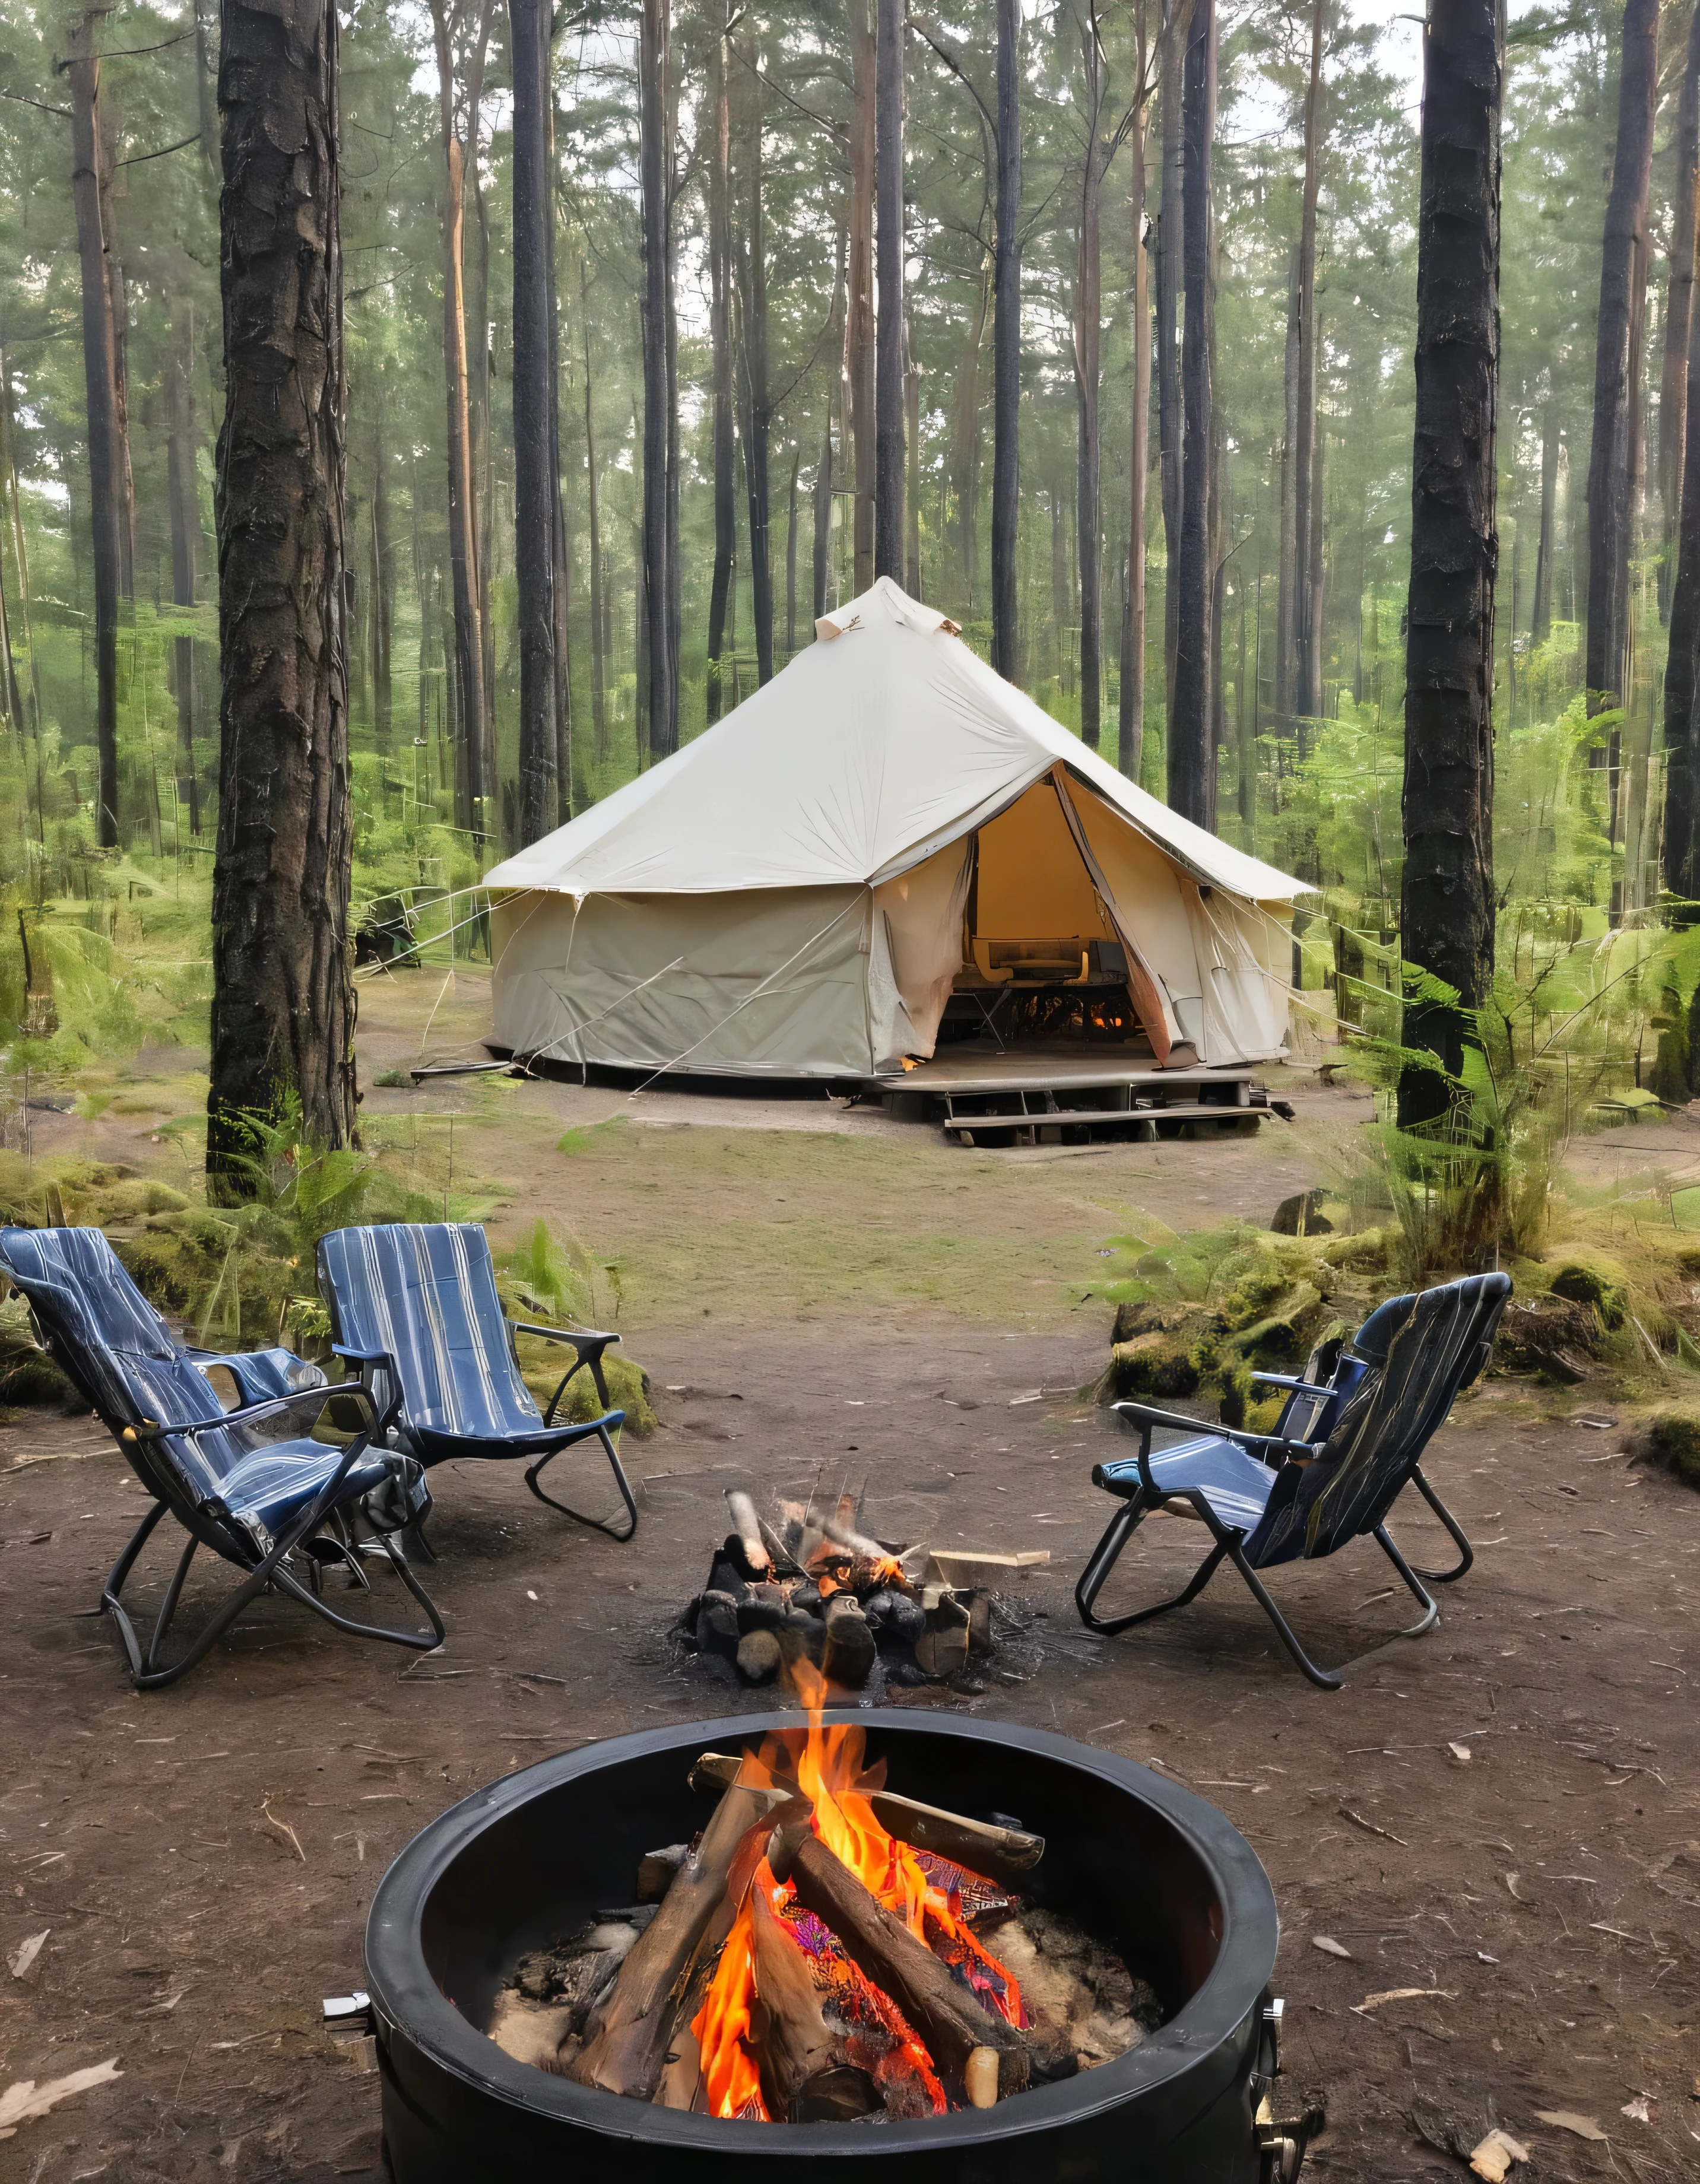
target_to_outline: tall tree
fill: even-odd
[[[742,372],[744,458],[750,532],[752,617],[759,684],[766,685],[773,674],[774,593],[772,568],[770,462],[772,411],[768,346],[767,255],[762,136],[765,118],[759,48],[753,42],[741,72],[744,92],[739,139],[744,152],[741,173],[744,216],[736,245]]]
[[[1548,388],[1542,407],[1541,450],[1536,560],[1531,618],[1531,636],[1537,645],[1548,637],[1552,614],[1553,584],[1556,544],[1556,499],[1561,432],[1558,398],[1552,388],[1550,373]]]
[[[1180,370],[1183,417],[1179,543],[1173,586],[1177,594],[1174,687],[1168,748],[1168,800],[1172,808],[1194,823],[1214,829],[1216,775],[1212,702],[1212,631],[1215,572],[1212,564],[1212,308],[1211,271],[1211,153],[1214,131],[1218,47],[1215,0],[1196,0],[1185,43],[1183,105],[1184,320]]]
[[[97,839],[106,848],[118,844],[117,622],[120,580],[121,489],[124,465],[118,420],[116,344],[103,211],[100,65],[93,42],[110,8],[101,5],[73,20],[69,30],[66,67],[71,94],[73,165],[72,187],[81,266],[82,342],[86,396],[93,567],[98,766]]]
[[[1181,272],[1184,227],[1184,75],[1191,24],[1189,19],[1187,36],[1165,43],[1160,75],[1162,189],[1157,224],[1156,338],[1161,507],[1165,538],[1165,701],[1171,712],[1173,705],[1179,589],[1178,577],[1182,515],[1183,427],[1179,348]]]
[[[1700,192],[1700,7],[1692,14],[1674,137],[1667,298],[1664,318],[1659,409],[1659,484],[1664,522],[1658,588],[1661,613],[1668,621],[1683,488],[1690,341],[1696,269],[1697,194]]]
[[[294,0],[286,17],[272,6],[223,0],[219,101],[223,118],[222,271],[226,408],[217,448],[221,684],[220,789],[213,901],[213,989],[207,1157],[209,1189],[226,1198],[246,1195],[247,1123],[295,1094],[310,1139],[338,1146],[354,1136],[356,1089],[348,925],[351,844],[343,586],[344,414],[337,14],[331,0]]]
[[[1146,620],[1145,517],[1150,461],[1150,421],[1152,340],[1146,214],[1149,97],[1145,93],[1149,50],[1147,0],[1135,0],[1134,16],[1139,90],[1129,125],[1131,188],[1129,206],[1133,266],[1130,337],[1132,389],[1129,443],[1130,525],[1123,593],[1123,610],[1118,712],[1118,765],[1125,776],[1138,781],[1143,756]]]
[[[1324,0],[1312,0],[1310,53],[1304,107],[1301,212],[1293,300],[1296,320],[1294,459],[1290,473],[1294,495],[1295,601],[1285,677],[1292,691],[1291,709],[1311,721],[1321,714],[1320,594],[1317,575],[1321,556],[1320,454],[1317,412],[1318,379],[1317,270],[1324,48]]]
[[[193,324],[192,304],[180,294],[173,298],[171,345],[166,367],[168,441],[168,481],[173,602],[179,610],[192,610],[196,604],[198,550],[200,525],[196,478],[196,444],[192,405]],[[202,830],[195,745],[195,652],[192,632],[180,626],[173,642],[173,671],[179,725],[179,800],[187,811],[190,831],[198,839]]]
[[[670,362],[672,304],[670,86],[672,0],[641,0],[638,46],[640,200],[644,280],[641,314],[643,387],[643,554],[648,754],[651,762],[665,758],[677,748],[676,657],[671,640],[672,578],[669,563],[669,443],[673,407]]]
[[[735,565],[737,450],[734,420],[733,306],[733,275],[731,209],[730,32],[724,29],[715,42],[711,67],[712,118],[708,156],[711,449],[715,549],[710,595],[707,637],[706,714],[710,725],[720,717],[723,702],[722,657],[726,635],[727,605]],[[727,0],[727,21],[732,20],[732,0]]]
[[[994,471],[991,518],[992,666],[1011,682],[1018,678],[1017,630],[1017,558],[1021,370],[1021,254],[1018,231],[1022,195],[1020,0],[997,0],[996,221],[994,271]]]
[[[1104,164],[1101,153],[1106,74],[1095,6],[1090,1],[1078,20],[1087,140],[1082,162],[1073,300],[1072,350],[1077,410],[1077,487],[1076,521],[1079,581],[1079,712],[1081,740],[1095,751],[1100,741],[1102,669],[1101,593],[1101,424],[1100,398],[1101,320],[1101,207]]]
[[[555,83],[555,14],[551,8],[543,11],[542,22],[545,136],[545,178],[546,309],[548,323],[549,481],[553,544],[552,625],[555,684],[557,822],[563,824],[573,816],[573,719],[570,634],[570,576],[571,560],[563,475],[560,391],[562,377],[561,314],[559,304],[555,198],[558,176]]]
[[[580,265],[581,326],[585,370],[584,393],[590,624],[592,644],[592,706],[595,756],[599,764],[607,757],[607,727],[605,688],[608,605],[601,535],[600,499],[594,415],[594,390],[588,281],[582,259]]]
[[[555,483],[551,376],[554,362],[549,265],[552,257],[548,149],[548,14],[544,0],[509,0],[512,89],[512,400],[515,468],[515,555],[520,663],[518,822],[520,846],[535,842],[555,828],[559,815],[555,596]]]
[[[1460,1006],[1421,999],[1404,1010],[1404,1045],[1429,1050],[1453,1076],[1461,1072],[1469,1011],[1489,999],[1494,966],[1494,890],[1492,877],[1494,588],[1497,556],[1495,454],[1499,366],[1500,125],[1504,70],[1498,0],[1434,0],[1424,44],[1417,300],[1416,399],[1405,724],[1402,941],[1407,960],[1458,991]],[[1445,1115],[1452,1089],[1440,1072],[1418,1067],[1405,1071],[1398,1091],[1399,1122],[1407,1127]]]
[[[845,331],[845,371],[853,461],[853,582],[857,595],[871,586],[875,574],[876,479],[876,340],[874,301],[874,243],[876,176],[877,40],[867,0],[848,0],[852,64],[853,98],[849,149],[850,176],[847,272],[849,292]]]
[[[462,134],[479,104],[493,0],[431,0],[438,75],[438,107],[444,177],[442,208],[443,344],[449,486],[449,559],[454,600],[455,686],[461,742],[462,823],[477,833],[487,831],[490,744],[485,664],[477,488],[471,401],[465,265],[466,150]],[[457,64],[470,32],[470,55],[463,75]],[[477,24],[468,25],[467,5],[477,7]]]
[[[1670,598],[1668,658],[1664,688],[1664,736],[1668,759],[1664,816],[1665,883],[1681,905],[1676,921],[1686,926],[1700,922],[1700,710],[1694,702],[1700,667],[1700,311],[1692,311],[1690,320],[1676,566]]]
[[[392,659],[396,571],[391,545],[387,472],[388,462],[380,404],[373,437],[370,542],[370,604],[368,625],[374,727],[381,748],[387,748],[391,738],[393,691]]]
[[[1657,104],[1658,0],[1625,0],[1623,20],[1617,136],[1602,244],[1589,489],[1586,678],[1591,711],[1627,704],[1630,635],[1630,564],[1641,455],[1641,354],[1650,245],[1647,210],[1654,116]],[[1607,757],[1612,838],[1618,837],[1620,731],[1612,731]]]
[[[878,294],[876,377],[875,574],[904,582],[906,454],[904,364],[905,180],[905,0],[878,0],[876,88],[876,258]]]

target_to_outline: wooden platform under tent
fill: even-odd
[[[990,1148],[1251,1134],[1267,1114],[1290,1119],[1290,1104],[1271,1095],[1251,1066],[1167,1068],[1078,1049],[995,1048],[956,1044],[906,1071],[864,1078],[862,1098],[900,1117],[939,1123],[946,1135],[967,1147]]]

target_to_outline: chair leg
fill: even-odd
[[[594,1430],[604,1448],[628,1518],[623,1530],[613,1524],[583,1515],[544,1491],[538,1483],[539,1475],[561,1451],[550,1451],[525,1471],[526,1483],[537,1498],[578,1523],[602,1532],[616,1541],[628,1541],[637,1529],[638,1508],[619,1456],[605,1428],[598,1424]]]
[[[1246,1558],[1240,1547],[1236,1542],[1227,1548],[1242,1578],[1273,1624],[1285,1649],[1301,1672],[1318,1687],[1332,1691],[1341,1687],[1345,1680],[1343,1672],[1324,1670],[1312,1661],[1253,1568]]]
[[[343,1617],[281,1565],[272,1573],[272,1581],[284,1591],[343,1632],[428,1652],[442,1644],[447,1633],[438,1608],[410,1571],[405,1558],[393,1550],[386,1536],[383,1548],[404,1586],[423,1609],[431,1626],[430,1633],[404,1631]]]
[[[1084,1625],[1101,1635],[1111,1635],[1190,1602],[1204,1588],[1229,1549],[1220,1540],[1181,1593],[1161,1603],[1111,1619],[1100,1618],[1094,1612],[1095,1602],[1134,1530],[1146,1513],[1143,1488],[1117,1511],[1081,1575],[1075,1591],[1076,1607]]]
[[[1443,1570],[1417,1568],[1414,1574],[1430,1582],[1452,1583],[1462,1578],[1473,1566],[1474,1552],[1466,1534],[1427,1479],[1419,1465],[1413,1469],[1412,1479],[1430,1507],[1459,1549],[1461,1558],[1452,1568]]]
[[[1420,1582],[1419,1574],[1409,1566],[1383,1524],[1376,1528],[1374,1535],[1386,1554],[1403,1582],[1426,1611],[1418,1624],[1397,1634],[1413,1638],[1424,1635],[1438,1622],[1440,1614],[1438,1605]]]

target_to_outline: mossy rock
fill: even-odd
[[[660,1424],[654,1407],[652,1383],[644,1369],[610,1348],[602,1360],[610,1396],[610,1407],[626,1412],[625,1430],[638,1440],[649,1437]],[[548,1404],[571,1360],[571,1352],[565,1346],[522,1341],[521,1377],[541,1407]],[[588,1369],[575,1373],[556,1415],[557,1422],[588,1423],[601,1416],[604,1409]]]
[[[98,1190],[86,1211],[103,1228],[140,1222],[169,1213],[182,1213],[189,1209],[192,1202],[185,1195],[157,1180],[141,1178],[122,1181]]]
[[[1332,1237],[1324,1244],[1320,1255],[1323,1262],[1329,1267],[1365,1273],[1385,1272],[1391,1262],[1390,1232],[1384,1228],[1370,1228],[1356,1234]]]
[[[1120,1400],[1167,1401],[1190,1396],[1197,1391],[1201,1377],[1189,1344],[1183,1334],[1153,1330],[1113,1346],[1109,1368],[1091,1393],[1101,1404]]]
[[[36,1341],[29,1308],[23,1298],[14,1295],[0,1304],[0,1401],[10,1406],[53,1405],[84,1409],[86,1403],[48,1352]]]
[[[1236,1332],[1268,1318],[1278,1311],[1287,1292],[1293,1285],[1291,1274],[1273,1256],[1267,1263],[1247,1269],[1223,1299],[1220,1309],[1220,1318],[1229,1331]]]
[[[1145,1299],[1123,1301],[1118,1306],[1112,1331],[1112,1346],[1130,1342],[1140,1336],[1152,1333],[1171,1333],[1187,1327],[1197,1319],[1196,1307],[1157,1300]]]
[[[1626,1286],[1618,1269],[1579,1259],[1568,1262],[1554,1272],[1547,1284],[1552,1295],[1593,1307],[1602,1327],[1609,1332],[1624,1327],[1628,1315]]]
[[[1313,1283],[1302,1281],[1294,1285],[1277,1310],[1233,1334],[1234,1346],[1250,1365],[1265,1369],[1288,1370],[1304,1362],[1324,1315],[1325,1301],[1319,1289]]]
[[[1700,1412],[1675,1410],[1657,1413],[1642,1422],[1630,1437],[1631,1450],[1636,1456],[1669,1471],[1690,1485],[1700,1490]]]

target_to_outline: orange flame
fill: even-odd
[[[750,1785],[794,1787],[811,1807],[813,1832],[879,1901],[902,1918],[915,1937],[953,1961],[974,1958],[990,1975],[985,1998],[1011,2023],[1020,2026],[1024,2015],[1017,1982],[952,1912],[948,1897],[930,1879],[910,1846],[889,1834],[876,1818],[870,1798],[883,1784],[883,1769],[864,1770],[865,1733],[858,1724],[823,1725],[827,1680],[804,1658],[792,1665],[791,1678],[807,1710],[810,1727],[799,1748],[794,1736],[770,1735],[759,1754],[746,1753],[739,1780]],[[756,1989],[751,1893],[762,1887],[776,1911],[794,1900],[789,1884],[777,1882],[764,1856],[735,1860],[734,1873],[751,1872],[704,2003],[693,2025],[703,2059],[705,2104],[712,2115],[770,2120],[762,2100],[753,2034]],[[946,2105],[932,2058],[889,1997],[881,2007],[936,2111]]]

